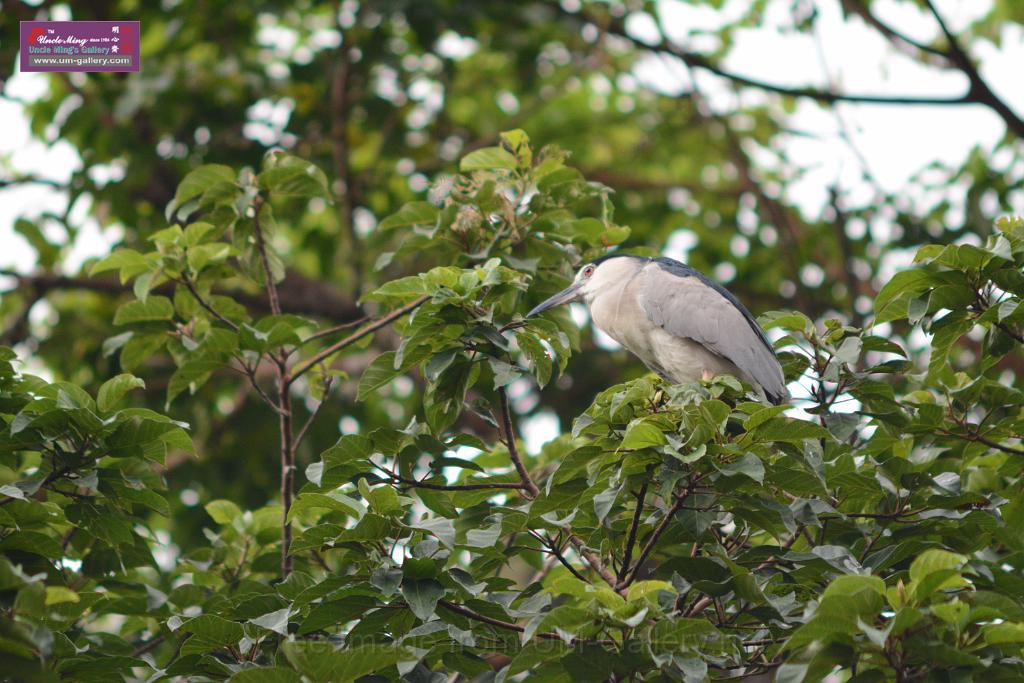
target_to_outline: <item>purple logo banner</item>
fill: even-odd
[[[140,21],[21,21],[20,26],[20,67],[22,72],[138,72],[140,68]]]

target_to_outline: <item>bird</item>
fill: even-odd
[[[613,252],[585,264],[578,271],[571,285],[533,308],[525,318],[530,318],[550,309],[574,301],[582,301],[587,307],[596,326],[637,357],[652,371],[674,384],[710,379],[718,375],[732,375],[752,385],[772,404],[779,405],[789,399],[782,368],[771,343],[753,316],[732,293],[694,268],[668,257],[648,257]]]

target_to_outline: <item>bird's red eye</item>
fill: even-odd
[[[584,269],[583,273],[584,277],[591,277],[593,274],[595,269],[594,266],[588,266]]]

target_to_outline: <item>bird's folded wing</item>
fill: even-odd
[[[688,268],[677,273],[656,263],[647,266],[638,301],[652,322],[674,336],[691,339],[731,362],[760,385],[770,397],[782,401],[788,396],[781,367],[773,350],[755,321],[735,302],[718,291],[714,285]]]

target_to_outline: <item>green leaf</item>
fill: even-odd
[[[1013,644],[1024,643],[1024,623],[1005,622],[998,624],[989,624],[984,626],[983,630],[985,643],[992,645]]]
[[[966,556],[940,549],[931,548],[925,551],[916,557],[910,567],[909,574],[912,581],[921,581],[930,574],[945,570],[958,570],[968,561]]]
[[[403,373],[394,367],[396,352],[388,351],[378,355],[364,371],[358,386],[357,401],[363,401],[378,389],[390,383],[396,377]]]
[[[434,613],[437,603],[444,595],[444,587],[434,579],[412,579],[407,577],[402,581],[401,591],[415,616],[424,621],[428,620]]]
[[[516,129],[500,133],[500,137],[504,148],[510,151],[516,158],[520,167],[527,170],[532,164],[533,157],[529,142],[529,138],[526,132],[520,129]]]
[[[144,301],[130,301],[120,306],[115,314],[114,325],[123,325],[140,322],[172,320],[174,313],[174,307],[170,299],[162,296],[150,296]]]
[[[529,361],[531,369],[537,379],[539,385],[543,388],[550,381],[553,370],[553,363],[550,353],[542,344],[536,335],[528,333],[521,333],[516,336],[517,345]]]
[[[283,636],[288,636],[288,625],[289,619],[292,614],[291,608],[286,607],[249,620],[249,622],[255,625],[277,633]]]
[[[272,197],[320,197],[333,204],[326,174],[313,163],[291,155],[280,154],[273,160],[273,165],[260,173],[258,177],[258,185],[271,193]]]
[[[135,388],[145,388],[145,382],[141,379],[130,374],[120,374],[105,382],[100,388],[97,397],[97,406],[100,412],[106,413],[112,410],[120,401],[127,392]]]
[[[216,523],[223,525],[229,525],[242,516],[242,512],[237,505],[230,501],[226,500],[214,500],[204,506],[205,510]]]
[[[68,588],[61,586],[47,586],[46,590],[45,605],[51,605],[68,602],[76,603],[80,601],[80,596],[74,591]]]
[[[212,372],[224,366],[226,364],[218,360],[202,359],[195,359],[187,361],[177,369],[170,379],[167,390],[167,401],[168,405],[179,395],[186,390],[194,392],[206,382]]]
[[[638,418],[631,421],[627,428],[620,447],[624,450],[632,450],[663,445],[668,442],[661,428],[657,426],[648,418]]]
[[[768,420],[755,429],[747,433],[754,436],[761,441],[774,441],[801,442],[807,439],[815,439],[826,438],[830,436],[829,432],[818,424],[808,421],[777,417]]]
[[[358,434],[348,434],[340,437],[336,443],[321,454],[326,467],[337,467],[365,459],[373,452],[373,443],[368,437]]]
[[[125,282],[129,278],[146,271],[151,267],[151,259],[132,249],[119,249],[93,264],[90,270],[90,275],[94,276],[107,271],[116,270],[120,271],[121,282]]]
[[[388,515],[403,510],[398,495],[394,488],[388,485],[382,485],[374,488],[365,492],[364,496],[369,504],[371,509],[375,512],[382,515]],[[364,485],[366,480],[360,478],[359,484]]]
[[[164,333],[142,334],[135,332],[132,337],[127,340],[121,351],[119,359],[121,368],[126,371],[130,371],[138,367],[143,362],[166,345],[169,337]]]
[[[281,667],[261,667],[244,669],[235,673],[228,679],[229,683],[301,683],[301,675],[293,670]]]
[[[888,322],[906,317],[908,302],[917,297],[932,287],[936,283],[931,274],[919,268],[897,272],[881,289],[875,300],[875,323],[881,323]]]
[[[402,648],[386,645],[364,645],[336,651],[334,644],[328,642],[296,641],[286,641],[282,646],[286,658],[298,671],[316,683],[349,683],[369,674],[388,670],[399,662],[415,658]]]
[[[494,374],[494,388],[497,389],[501,387],[506,386],[519,378],[522,374],[516,366],[510,364],[494,358],[490,358],[489,363]]]
[[[428,532],[435,536],[444,546],[450,549],[454,547],[456,532],[452,520],[442,517],[435,517],[430,519],[425,519],[410,525],[411,528],[423,530]]]
[[[867,575],[844,575],[838,577],[831,582],[822,595],[823,600],[837,595],[846,596],[853,596],[866,591],[873,592],[880,596],[884,596],[886,588],[884,582],[880,577]]]
[[[487,147],[473,151],[461,159],[460,168],[461,172],[469,172],[477,170],[510,169],[516,169],[518,165],[516,157],[511,153],[500,147]]]
[[[196,275],[208,265],[213,264],[218,264],[224,262],[232,252],[231,246],[224,243],[213,243],[209,244],[202,244],[188,249],[187,258],[189,267]]]
[[[763,483],[765,472],[764,464],[757,456],[752,453],[745,453],[740,458],[724,464],[716,464],[717,469],[727,476],[744,475],[759,483]]]
[[[235,181],[235,172],[231,167],[217,164],[206,164],[198,167],[187,174],[178,186],[174,198],[167,207],[166,216],[169,223],[176,211],[189,201],[200,197],[207,193],[224,192],[225,188],[231,188]]]
[[[385,231],[401,227],[408,227],[422,225],[433,227],[437,222],[440,210],[435,206],[427,202],[418,201],[407,203],[397,212],[383,219],[378,226],[378,230]]]
[[[182,655],[205,652],[224,647],[237,645],[240,640],[244,637],[245,633],[241,624],[228,620],[216,615],[207,614],[196,617],[185,622],[182,626],[182,630],[192,633],[193,637],[188,640],[182,648]]]

